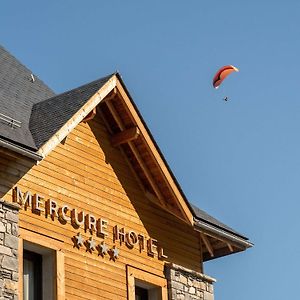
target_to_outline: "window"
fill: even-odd
[[[138,287],[140,286],[135,286],[135,300],[148,300],[148,290],[144,288]]]
[[[167,282],[165,278],[156,275],[127,265],[127,271],[128,293],[128,300],[168,300],[167,293]]]
[[[24,300],[28,300],[30,299],[34,300],[38,300],[42,298],[42,256],[33,252],[25,250],[23,254],[23,294]]]
[[[24,241],[23,249],[23,300],[50,300],[55,299],[55,275],[54,277],[55,271],[54,267],[55,255],[55,251],[42,246]]]
[[[62,250],[63,242],[24,229],[20,227],[19,252],[19,257],[20,261],[19,268],[19,299],[28,300],[65,300],[64,272],[64,254]]]
[[[135,300],[148,300],[149,295],[148,294],[148,290],[140,287],[136,285],[135,288]]]
[[[162,300],[162,287],[160,286],[155,285],[148,282],[142,281],[136,278],[135,279],[135,300]],[[149,280],[149,278],[146,279]]]

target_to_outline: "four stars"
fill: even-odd
[[[109,249],[109,247],[103,242],[97,246],[95,240],[91,236],[85,243],[81,234],[79,232],[74,238],[74,243],[76,248],[77,246],[78,250],[80,247],[85,245],[86,246],[88,251],[91,252],[96,250],[97,249],[99,253],[103,258],[105,256],[103,255],[109,254],[111,259],[115,261],[118,257],[119,255],[119,251],[114,245],[113,248]]]

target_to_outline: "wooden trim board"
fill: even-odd
[[[168,300],[167,285],[167,280],[164,278],[156,275],[128,265],[126,267],[127,276],[128,294],[128,300],[135,300],[135,280],[137,279],[141,281],[152,285],[157,287],[159,295],[161,300]]]

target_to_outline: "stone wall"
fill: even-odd
[[[174,264],[168,264],[166,267],[166,273],[168,284],[169,300],[214,300],[213,284],[216,280],[208,276],[185,268]]]
[[[7,203],[0,199],[0,300],[17,300],[18,298],[17,293],[18,295],[18,218],[19,208],[15,204]]]

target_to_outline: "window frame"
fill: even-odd
[[[23,228],[19,228],[19,243],[18,247],[19,267],[19,286],[18,284],[19,299],[23,299],[23,253],[24,241],[55,251],[54,256],[55,266],[54,270],[56,277],[54,289],[55,289],[54,294],[56,296],[55,300],[65,300],[65,281],[64,262],[63,241],[61,241],[27,230]]]
[[[156,287],[159,294],[161,300],[168,300],[167,283],[167,279],[163,277],[157,275],[137,268],[129,265],[126,265],[127,280],[127,284],[128,300],[135,300],[135,292],[136,280],[141,281],[146,284],[148,284]]]

